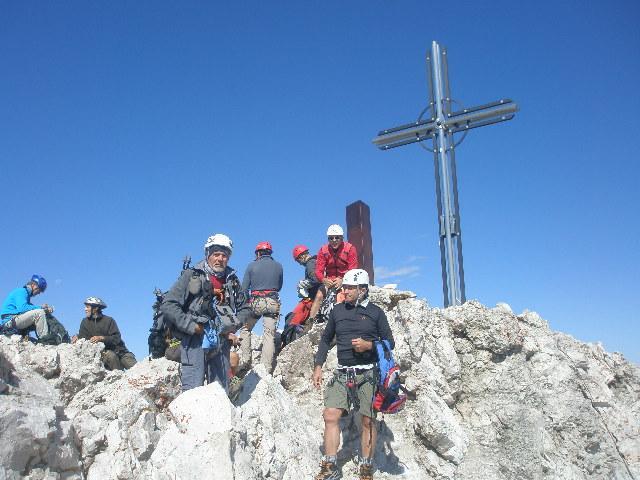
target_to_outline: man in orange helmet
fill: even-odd
[[[317,257],[310,255],[309,250],[305,245],[296,245],[293,250],[292,255],[295,261],[305,268],[305,278],[299,281],[297,287],[298,296],[302,299],[293,310],[293,316],[291,317],[290,324],[298,326],[303,325],[309,316],[312,303],[321,285],[316,276],[315,270]]]

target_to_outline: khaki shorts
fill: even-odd
[[[324,408],[339,408],[349,411],[353,406],[349,404],[346,385],[346,373],[337,371],[327,385],[324,392]],[[373,412],[372,405],[376,389],[375,368],[360,374],[356,374],[356,384],[359,385],[357,394],[360,404],[358,412],[368,417],[375,417],[375,413]]]

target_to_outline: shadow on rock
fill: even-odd
[[[0,351],[0,393],[6,390],[7,386],[5,385],[19,386],[19,379],[14,375],[15,369],[14,365],[8,360],[4,353]]]
[[[394,436],[393,432],[383,420],[378,422],[378,437],[375,456],[379,471],[395,475],[403,474],[406,471],[392,447],[392,443],[394,440]]]

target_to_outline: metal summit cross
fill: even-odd
[[[459,305],[466,302],[456,168],[454,149],[461,143],[470,129],[505,121],[512,119],[519,108],[511,99],[504,99],[484,105],[453,111],[448,76],[447,51],[433,40],[431,52],[427,54],[426,61],[429,68],[429,83],[430,103],[420,114],[417,120],[413,123],[381,131],[372,142],[381,149],[385,150],[430,139],[434,142],[432,149],[421,143],[424,148],[433,152],[435,173],[444,301],[444,307]],[[456,142],[453,136],[457,133],[462,133],[461,138]],[[422,119],[428,111],[431,116]]]

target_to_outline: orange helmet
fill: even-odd
[[[266,250],[273,251],[273,249],[271,243],[267,241],[263,241],[265,242],[260,242],[256,245],[255,250],[256,252],[262,250]]]
[[[306,252],[308,252],[309,249],[304,245],[299,245],[295,246],[292,253],[294,260],[295,260],[302,254]]]

